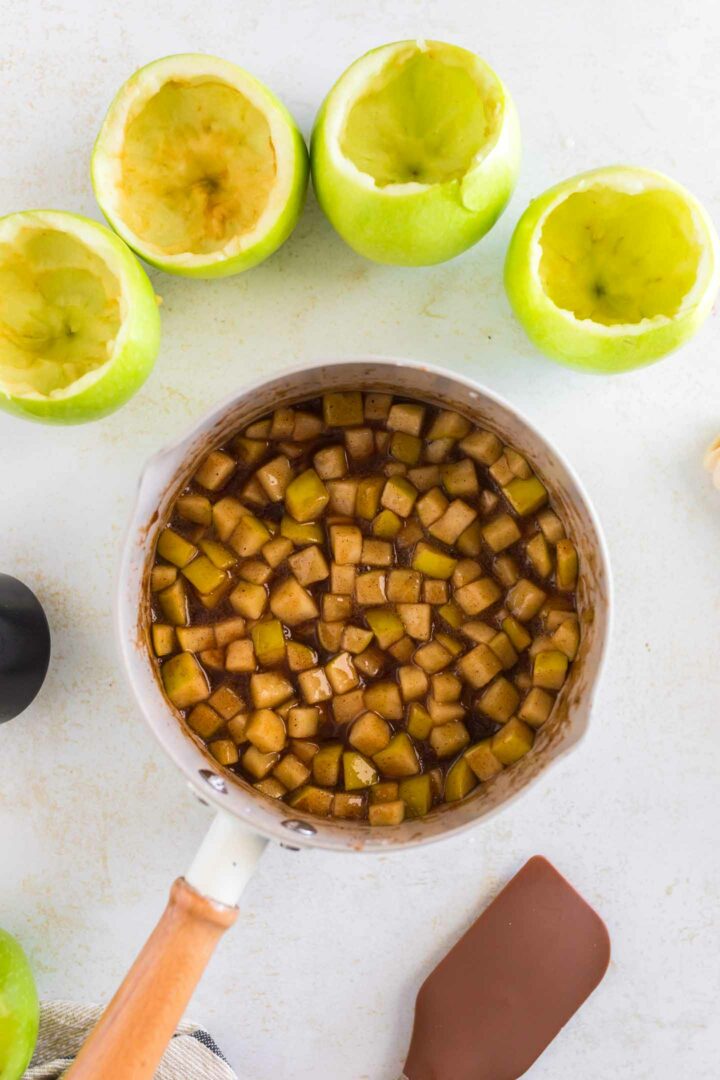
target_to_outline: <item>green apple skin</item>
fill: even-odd
[[[309,176],[309,153],[303,137],[288,109],[264,84],[243,70],[243,77],[252,83],[259,96],[264,99],[268,109],[282,117],[291,136],[292,154],[292,176],[288,201],[272,226],[256,244],[226,260],[203,263],[201,257],[196,257],[190,266],[169,263],[138,245],[133,234],[113,211],[104,193],[100,167],[103,151],[104,131],[116,103],[122,95],[132,93],[140,81],[152,74],[152,69],[166,63],[162,58],[138,70],[123,86],[110,106],[106,119],[96,139],[91,159],[91,181],[97,202],[105,218],[118,235],[149,265],[173,275],[197,279],[215,279],[236,275],[259,265],[275,252],[289,237],[295,228],[305,205]],[[213,60],[200,54],[187,54],[189,59]],[[184,60],[186,55],[180,55],[177,60]]]
[[[123,276],[128,300],[125,339],[113,362],[97,380],[76,395],[66,398],[49,399],[12,396],[4,391],[0,382],[0,409],[16,416],[48,424],[67,425],[92,421],[113,413],[132,397],[147,379],[153,368],[160,346],[161,324],[157,301],[152,284],[130,249],[108,228],[88,218],[62,211],[28,211],[11,216],[32,218],[38,214],[51,216],[60,229],[67,219],[81,221],[83,228],[100,232],[104,243],[112,248]]]
[[[39,1004],[34,980],[27,957],[18,942],[7,932],[0,930],[0,1080],[19,1080],[29,1063],[36,1043],[39,1023]]]
[[[720,262],[715,229],[703,208],[686,190],[664,175],[652,174],[658,177],[664,187],[673,188],[690,202],[707,231],[712,262],[711,281],[697,303],[681,316],[636,333],[631,332],[621,335],[606,333],[596,324],[591,333],[582,329],[582,324],[557,307],[546,295],[531,264],[531,254],[540,221],[558,198],[576,189],[580,175],[555,186],[531,201],[516,226],[507,252],[504,271],[505,290],[513,310],[533,344],[548,357],[567,366],[587,372],[603,374],[617,374],[652,364],[681,346],[692,337],[711,311],[720,280]],[[614,172],[614,167],[593,170],[581,175],[588,179]]]
[[[521,156],[520,127],[516,109],[508,91],[498,79],[504,93],[504,122],[497,142],[480,165],[464,181],[452,180],[401,195],[393,195],[377,186],[363,186],[339,169],[329,146],[325,122],[329,104],[347,74],[366,58],[361,56],[338,81],[327,96],[317,115],[311,139],[311,165],[313,185],[319,204],[335,229],[347,244],[362,256],[381,264],[407,266],[433,265],[454,258],[474,245],[491,229],[507,206],[517,181]]]

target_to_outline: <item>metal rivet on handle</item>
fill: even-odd
[[[204,780],[216,791],[223,794],[227,794],[227,786],[224,779],[210,770],[204,769],[199,770],[199,774],[203,780]]]
[[[300,835],[310,837],[316,835],[317,830],[309,823],[297,820],[285,820],[281,824],[288,829],[300,834]]]

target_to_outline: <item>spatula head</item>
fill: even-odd
[[[515,1080],[523,1075],[601,981],[611,959],[609,937],[603,921],[546,859],[536,856],[527,862],[424,983],[418,995],[412,1039],[405,1069],[406,1080]]]

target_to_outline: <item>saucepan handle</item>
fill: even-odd
[[[165,1049],[222,934],[234,923],[239,912],[236,903],[267,842],[224,813],[218,815],[186,877],[178,879],[172,887],[167,907],[124,980],[66,1075],[69,1080],[152,1080]]]

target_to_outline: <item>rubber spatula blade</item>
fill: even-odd
[[[602,980],[611,958],[608,932],[600,917],[546,859],[536,856],[526,863],[423,984],[417,999],[413,1033],[403,1080],[515,1080],[524,1074]]]

